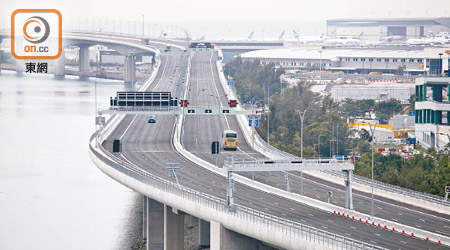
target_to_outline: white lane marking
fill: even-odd
[[[122,140],[122,139],[125,135],[133,123],[137,117],[137,116],[136,114],[132,120],[123,133],[119,139]]]
[[[376,244],[377,244],[377,242],[372,240],[370,240],[371,243]]]
[[[355,230],[357,229],[353,226],[350,226],[350,228],[351,228]]]
[[[407,242],[401,240],[400,242],[405,243],[403,244],[407,244]]]
[[[345,233],[346,235],[351,236],[353,236],[349,233]]]
[[[378,203],[381,203],[385,205],[404,210],[420,214],[423,216],[429,216],[435,219],[437,219],[444,222],[450,222],[450,219],[440,217],[432,214],[428,214],[424,212],[420,211],[407,207],[405,207],[409,205],[405,203],[405,206],[398,205],[387,202],[382,200],[376,199],[374,200]],[[304,178],[304,181],[310,182],[314,184],[322,186],[328,189],[330,189],[336,192],[340,192],[345,193],[345,190],[342,190],[338,188],[333,187],[323,183]],[[354,193],[354,196],[360,197],[368,201],[370,201],[370,197],[365,195],[357,194]],[[362,201],[358,201],[359,205],[364,203]],[[294,177],[299,178],[301,177],[299,176],[293,175]]]
[[[373,234],[377,236],[380,237],[380,234],[376,233]]]
[[[289,208],[294,211],[296,209],[293,208]]]
[[[404,215],[402,213],[398,212],[397,214],[401,216]]]
[[[169,59],[168,61],[168,56],[165,57],[167,57],[165,63],[163,70],[163,71],[160,78],[158,79],[158,83],[155,85],[153,89],[156,89],[157,87],[161,82],[161,80],[165,77],[163,77],[166,70],[167,66]]]
[[[322,225],[321,227],[325,229],[327,229],[329,227]]]
[[[309,216],[314,217],[314,215],[309,213]]]
[[[335,222],[333,221],[328,219],[328,222],[333,223]]]
[[[419,220],[423,222],[425,222],[425,220],[421,218]]]
[[[415,225],[415,227],[421,228],[421,226],[419,225]]]

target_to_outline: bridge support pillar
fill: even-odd
[[[54,77],[59,78],[64,78],[65,76],[65,53],[63,48],[61,56],[56,60],[55,59],[53,67],[54,71]]]
[[[199,219],[199,245],[201,249],[210,247],[210,223],[201,219]]]
[[[147,222],[147,228],[146,232],[147,244],[147,250],[164,250],[164,204],[158,202],[147,197],[146,196],[147,203],[146,208],[147,206],[147,216],[146,214]]]
[[[143,221],[142,219],[143,225],[142,223],[143,229],[143,234],[142,236],[144,241],[146,241],[147,235],[147,218],[148,204],[148,200],[147,196],[144,195],[143,198]]]
[[[80,76],[88,76],[88,74],[90,67],[89,50],[89,46],[85,45],[81,46],[80,45],[79,56],[79,66]]]
[[[211,228],[210,234],[211,250],[250,250],[265,249],[265,246],[259,241],[233,231],[226,229],[220,222],[210,221],[210,230]]]
[[[181,211],[174,209],[169,206],[165,205],[164,208],[164,243],[165,247],[164,250],[175,250],[184,249],[184,216]]]
[[[125,57],[124,66],[124,79],[125,83],[135,83],[136,81],[136,73],[135,56],[134,54],[130,54]]]
[[[346,176],[345,184],[346,188],[346,199],[345,208],[349,209],[353,209],[353,204],[352,187],[351,183],[352,179],[352,170],[345,170]]]

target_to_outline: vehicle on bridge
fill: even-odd
[[[237,146],[238,138],[237,132],[233,130],[226,130],[223,132],[224,144],[224,149],[227,150],[237,150]]]
[[[148,123],[156,123],[156,119],[155,115],[149,115],[148,118]]]

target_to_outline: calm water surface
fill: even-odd
[[[49,75],[34,75],[26,74],[19,78],[15,73],[3,71],[0,76],[0,250],[105,249],[129,249],[139,233],[139,226],[140,197],[134,192],[111,179],[95,167],[88,157],[88,140],[94,130],[95,86],[93,79],[82,81],[75,77],[68,76],[63,80],[57,80]],[[98,103],[99,107],[107,107],[110,98],[116,91],[130,89],[124,82],[99,80],[97,89]]]

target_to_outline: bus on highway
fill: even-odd
[[[236,131],[232,130],[226,130],[223,132],[224,144],[224,149],[227,150],[237,150],[238,135],[237,135]]]

